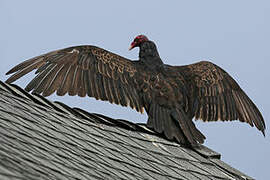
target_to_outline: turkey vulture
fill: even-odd
[[[11,83],[33,70],[36,69],[36,77],[27,85],[25,89],[44,96],[48,96],[56,91],[57,95],[62,96],[67,93],[72,96],[77,95],[84,97],[87,95],[104,101],[134,108],[139,112],[147,111],[148,117],[147,126],[158,133],[163,133],[170,140],[174,139],[182,144],[191,145],[197,145],[204,142],[205,137],[195,126],[192,120],[193,118],[205,121],[226,121],[239,120],[256,126],[264,135],[265,125],[263,118],[261,114],[255,105],[231,76],[218,66],[208,61],[203,61],[193,64],[182,66],[172,66],[164,64],[160,57],[155,44],[143,35],[139,35],[133,41],[130,48],[139,47],[139,60],[133,61],[98,47],[90,45],[80,46],[76,46],[50,52],[25,61],[19,64],[5,74],[14,74],[5,81]]]

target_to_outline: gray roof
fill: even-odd
[[[29,94],[20,88],[14,85],[9,85],[0,81],[0,179],[23,179],[27,180],[48,179],[159,179],[253,179],[242,173],[220,160],[220,155],[204,146],[194,149],[188,148],[167,140],[148,129],[142,124],[137,124],[127,121],[114,119],[98,114],[91,114],[83,110],[76,108],[71,108],[59,102],[51,102],[41,96]]]

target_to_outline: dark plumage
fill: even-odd
[[[183,66],[172,66],[164,64],[160,58],[155,44],[147,39],[145,35],[139,35],[133,41],[130,48],[140,47],[139,61],[132,61],[98,47],[92,46],[77,46],[54,51],[25,61],[11,69],[7,74],[13,74],[7,81],[9,84],[31,71],[37,68],[37,76],[27,85],[26,90],[46,96],[50,95],[56,91],[57,95],[63,96],[67,93],[70,95],[88,96],[124,106],[129,106],[142,113],[144,108],[149,116],[147,126],[159,133],[163,133],[169,140],[176,139],[179,143],[195,145],[204,142],[205,137],[195,126],[192,120],[193,117],[207,121],[216,121],[220,120],[225,121],[238,120],[254,125],[264,134],[265,124],[261,114],[255,105],[228,73],[213,63],[206,61],[202,61],[194,64]]]

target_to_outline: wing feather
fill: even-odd
[[[6,74],[10,74],[14,73],[18,71],[21,71],[27,67],[33,67],[31,71],[36,68],[36,66],[35,68],[36,64],[38,64],[42,62],[43,64],[44,62],[44,57],[42,56],[37,56],[39,57],[32,58],[21,63],[17,65],[8,71]],[[12,82],[16,80],[13,80],[10,76],[9,80],[10,79]]]
[[[50,52],[42,55],[25,61],[19,64],[6,73],[13,75],[8,78],[6,82],[11,83],[35,69],[36,69],[36,77],[26,86],[26,90],[35,92],[44,96],[48,96],[56,91],[57,95],[63,96],[67,93],[72,96],[77,95],[83,97],[87,95],[94,98],[125,106],[129,105],[130,107],[134,108],[138,111],[142,112],[143,105],[139,95],[138,95],[141,91],[136,83],[143,81],[143,76],[139,76],[137,72],[141,70],[137,64],[132,61],[98,47],[92,46],[76,46]]]
[[[107,100],[109,99],[106,97],[106,95],[105,90],[103,82],[103,76],[100,74],[98,74],[98,79],[100,94],[101,100],[104,100],[102,101]]]
[[[125,95],[126,93],[127,98],[129,101],[128,100],[128,105],[133,109],[135,107],[133,99],[131,95],[130,94],[128,87],[124,86],[122,86],[122,90],[123,88]]]
[[[55,67],[53,71],[54,72],[50,72],[50,76],[46,77],[48,80],[47,86],[45,88],[45,90],[44,90],[42,95],[44,96],[48,96],[55,92],[57,88],[60,84],[61,81],[59,81],[60,77],[59,79],[59,71],[60,73],[64,66],[64,64],[60,64],[62,65],[58,65],[61,67]]]
[[[35,78],[31,80],[29,84],[27,85],[25,89],[26,91],[30,91],[34,89],[34,88],[38,86],[39,83],[41,83],[41,81],[47,73],[47,72],[49,69],[46,70],[45,68],[41,73],[38,74]],[[49,65],[52,66],[52,64]]]
[[[107,77],[106,82],[108,88],[108,92],[107,92],[109,97],[111,101],[109,102],[113,103],[117,101],[114,100],[117,98],[115,94],[116,93],[115,89],[114,85],[115,87],[115,83],[114,80],[109,80]],[[126,105],[120,104],[123,106],[128,106]]]
[[[252,126],[255,125],[264,135],[265,125],[264,120],[260,112],[256,106],[244,92],[231,76],[222,69],[216,65],[210,62],[204,61],[186,66],[179,66],[177,67],[180,72],[184,74],[187,81],[190,82],[190,87],[195,90],[195,97],[189,102],[194,104],[190,107],[192,107],[193,116],[197,119],[201,119],[204,121],[215,121],[219,120],[224,121],[239,120],[248,123]]]
[[[110,84],[108,80],[108,78],[103,78],[103,82],[105,90],[105,92],[109,102],[112,103],[114,103],[115,102],[112,91]]]
[[[84,83],[87,95],[90,97],[94,97],[93,90],[93,85],[91,79],[91,74],[90,70],[86,70],[88,71],[84,71]]]
[[[77,77],[79,78],[78,83],[79,81],[77,88],[78,86],[78,96],[83,97],[85,97],[87,93],[86,91],[85,84],[84,75],[86,70],[82,70],[81,74],[82,73],[80,76]],[[73,88],[71,83],[69,90]]]
[[[11,77],[5,82],[10,83],[17,80],[18,79],[26,74],[39,67],[45,63],[41,60],[43,59],[38,59],[38,60],[33,62],[33,63],[28,66],[26,64],[30,63],[28,62],[25,64],[19,64],[18,67],[15,67],[9,71],[9,73],[13,73],[15,71],[16,73],[11,76]],[[20,70],[16,71],[14,70],[18,69]]]
[[[80,87],[80,81],[81,83],[80,78],[82,73],[82,69],[78,68],[78,66],[76,66],[74,72],[73,76],[71,78],[71,85],[68,91],[68,94],[71,96],[75,96],[77,94]],[[59,82],[58,86],[61,85],[61,82]],[[59,74],[58,77],[62,75],[60,74]],[[58,78],[61,79],[63,78]]]
[[[52,64],[51,66],[44,71],[42,72],[45,73],[41,76],[42,78],[43,79],[39,79],[41,80],[37,82],[37,84],[34,89],[33,92],[39,94],[43,92],[43,89],[45,89],[47,85],[49,78],[48,80],[48,75],[49,77],[51,72],[53,73],[56,68],[57,64]]]
[[[59,88],[57,91],[57,95],[61,96],[65,95],[68,91],[70,82],[72,77],[72,66],[67,66],[66,65],[67,69],[63,75],[63,79]]]

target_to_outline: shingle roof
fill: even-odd
[[[15,85],[9,85],[0,81],[0,179],[23,179],[27,180],[48,179],[155,179],[253,179],[231,167],[219,159],[221,155],[204,146],[194,149],[187,148],[158,136],[141,124],[136,124],[123,120],[118,120],[97,114],[91,114],[83,110],[76,108],[71,108],[59,102],[51,102],[44,98],[38,95],[31,95]]]

